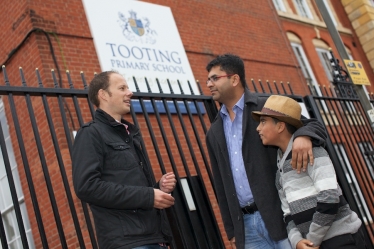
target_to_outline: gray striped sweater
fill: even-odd
[[[276,176],[276,185],[281,201],[284,214],[284,219],[287,225],[288,237],[293,248],[296,248],[297,243],[304,238],[313,242],[315,246],[319,246],[323,241],[339,235],[350,233],[356,233],[361,225],[361,222],[356,213],[352,211],[342,195],[342,192],[337,182],[333,165],[326,150],[321,147],[313,147],[314,163],[313,167],[309,165],[306,172],[297,173],[291,166],[291,152],[293,141],[292,137],[283,156],[279,148],[277,161],[278,169]]]

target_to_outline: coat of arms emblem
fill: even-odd
[[[128,19],[123,13],[119,12],[118,14],[120,20],[118,21],[122,30],[123,35],[128,39],[128,40],[137,42],[144,43],[154,44],[156,41],[157,32],[149,27],[151,23],[147,17],[143,18],[137,18],[137,13],[133,10],[129,11],[130,16]]]
[[[136,13],[132,11],[130,13],[131,17],[128,19],[130,26],[136,35],[141,36],[145,34],[144,29],[142,21],[140,19],[136,19]]]

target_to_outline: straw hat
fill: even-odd
[[[297,128],[303,127],[303,123],[300,121],[301,113],[301,107],[298,102],[288,97],[277,95],[271,95],[266,101],[264,106],[261,111],[253,111],[252,116],[256,121],[260,122],[260,116],[266,116],[273,117],[279,120],[287,123]]]

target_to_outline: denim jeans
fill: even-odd
[[[161,246],[157,244],[151,244],[149,245],[145,245],[138,247],[132,249],[167,249],[167,246]]]
[[[286,239],[279,241],[273,241],[270,237],[261,216],[258,211],[252,214],[245,214],[243,215],[245,230],[245,249],[292,249],[288,239]]]

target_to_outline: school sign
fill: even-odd
[[[173,88],[174,93],[180,93],[177,80],[181,83],[184,93],[191,93],[187,84],[189,80],[195,94],[198,92],[194,77],[170,8],[163,6],[138,1],[126,0],[83,0],[84,7],[99,60],[102,71],[111,70],[115,70],[122,74],[126,79],[130,86],[131,90],[135,91],[135,86],[133,82],[134,76],[142,92],[147,92],[145,81],[145,76],[151,88],[152,92],[159,92],[156,81],[157,77],[161,85],[163,92],[168,93],[170,92],[167,82],[169,80]]]

